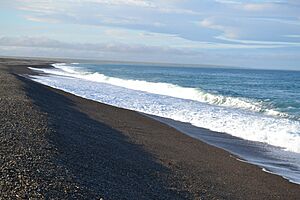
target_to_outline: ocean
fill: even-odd
[[[89,63],[57,63],[51,68],[44,69],[30,68],[46,74],[31,77],[31,79],[46,85],[63,90],[82,97],[115,106],[140,112],[170,125],[191,136],[224,149],[234,154],[239,160],[259,165],[264,171],[280,175],[294,183],[300,183],[300,71],[286,71],[243,69],[213,68],[209,67],[164,66],[145,64],[99,63],[95,64]]]

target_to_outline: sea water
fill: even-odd
[[[190,135],[230,151],[248,161],[262,166],[264,170],[279,174],[293,182],[300,183],[300,71],[287,71],[215,68],[208,67],[166,66],[139,64],[101,63],[96,64],[76,63],[59,63],[53,65],[53,68],[42,69],[30,68],[46,74],[30,77],[35,81],[90,99],[111,105],[141,112],[156,117]],[[220,133],[226,133],[225,139],[231,142],[216,142],[224,139],[224,134]],[[210,130],[204,134],[202,128]],[[220,138],[213,141],[210,138],[219,138]]]

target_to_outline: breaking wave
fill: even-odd
[[[235,97],[225,96],[208,92],[199,88],[194,88],[182,87],[174,84],[158,82],[151,82],[140,80],[121,79],[121,78],[112,77],[96,72],[89,72],[85,71],[81,68],[68,65],[64,63],[59,63],[57,64],[53,64],[54,69],[43,69],[33,68],[31,69],[42,71],[42,72],[57,75],[67,76],[100,83],[105,83],[126,88],[134,90],[173,97],[178,98],[196,101],[220,106],[236,108],[243,109],[266,114],[266,115],[284,117],[289,117],[288,113],[284,113],[268,107],[261,101],[254,100],[240,97]]]

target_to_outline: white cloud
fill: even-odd
[[[26,47],[33,48],[31,47],[42,48],[59,49],[63,52],[64,49],[83,51],[107,52],[107,51],[117,53],[115,52],[122,53],[132,53],[137,54],[141,53],[146,54],[146,53],[159,54],[181,54],[179,55],[188,54],[193,54],[193,52],[185,49],[180,49],[169,47],[160,46],[142,45],[134,44],[130,45],[121,43],[69,43],[51,39],[43,37],[2,37],[0,40],[0,46],[17,47]]]
[[[75,7],[83,7],[88,5],[92,8],[96,5],[111,7],[118,7],[124,9],[124,7],[134,7],[146,9],[150,9],[157,12],[165,13],[182,14],[187,14],[196,15],[201,14],[192,10],[180,8],[176,6],[177,1],[170,1],[172,0],[165,1],[153,0],[155,1],[141,0],[58,0],[54,1],[48,0],[17,0],[20,4],[18,7],[19,9],[33,12],[40,13],[48,14],[60,12],[67,12],[71,11]]]
[[[241,3],[236,1],[230,0],[215,0],[215,2],[223,4],[239,4]]]
[[[273,41],[264,41],[246,40],[234,39],[223,37],[225,36],[218,36],[215,38],[222,40],[237,43],[241,44],[256,45],[273,45],[283,47],[300,47],[300,42],[291,42]],[[296,37],[298,36],[296,35],[295,35]]]
[[[244,4],[241,6],[244,10],[251,11],[261,11],[269,9],[274,8],[274,5],[270,3],[246,3],[248,4]]]
[[[245,1],[243,2],[231,0],[215,0],[215,2],[223,4],[226,4],[234,7],[235,8],[244,10],[249,11],[261,11],[274,8],[276,4],[281,3],[278,1],[261,1],[260,3],[256,2],[252,3],[253,2],[247,2]]]
[[[141,40],[170,40],[167,42],[173,41],[175,45],[149,45],[133,43],[134,44],[128,44],[120,42],[94,43],[72,43],[64,42],[43,37],[4,37],[0,38],[0,46],[15,47],[42,48],[60,50],[63,55],[64,50],[82,51],[107,52],[133,54],[161,54],[184,55],[193,55],[199,53],[199,50],[207,49],[214,49],[218,50],[223,49],[248,49],[271,48],[275,48],[293,46],[300,46],[300,43],[274,42],[246,41],[248,40],[236,40],[227,38],[220,36],[216,39],[233,42],[234,44],[225,43],[203,42],[195,42],[186,40],[175,35],[149,33],[151,34],[144,33],[139,35],[136,39]],[[130,36],[124,31],[118,31],[109,30],[104,34],[112,35],[117,38],[119,37],[126,40]]]
[[[55,19],[42,17],[32,16],[28,16],[30,15],[24,17],[26,18],[26,19],[30,21],[39,22],[54,23],[58,23],[61,21],[57,19]]]
[[[147,8],[155,8],[157,7],[153,2],[145,0],[82,0],[78,2],[84,3],[83,2],[87,3],[91,2],[92,3],[96,3],[108,5],[115,6],[123,5],[128,6],[146,7]]]
[[[198,23],[200,26],[211,29],[218,30],[224,33],[223,34],[223,35],[229,38],[237,38],[238,36],[238,32],[236,28],[220,25],[214,22],[214,20],[210,18],[205,18],[207,19],[204,19]]]
[[[200,13],[194,12],[196,11],[186,9],[178,8],[173,4],[179,1],[169,0],[164,0],[166,1],[158,0],[151,1],[143,0],[85,0],[83,1],[108,5],[111,6],[133,6],[147,8],[153,9],[160,12],[165,13],[184,14],[190,14],[194,15]]]
[[[118,17],[108,16],[100,14],[98,15],[94,16],[101,21],[101,23],[109,25],[147,25],[157,27],[161,27],[166,25],[161,22],[152,22],[146,21],[140,18],[136,17]]]

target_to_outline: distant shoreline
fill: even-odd
[[[2,191],[0,197],[8,197],[23,196],[39,198],[44,197],[78,198],[83,197],[92,199],[102,197],[106,199],[157,199],[194,199],[198,198],[211,199],[295,199],[299,197],[300,189],[299,185],[293,184],[278,176],[265,173],[258,167],[238,161],[225,151],[209,145],[185,135],[175,129],[136,112],[118,108],[82,98],[34,82],[17,75],[33,73],[27,66],[44,67],[55,62],[44,60],[40,61],[0,58],[0,72],[1,82],[6,87],[0,88],[0,105],[6,111],[1,113],[2,124],[14,124],[10,126],[0,126],[1,134],[1,156],[3,163],[1,180],[5,180],[3,184],[6,189]],[[30,118],[37,128],[26,118],[18,120],[23,114]],[[8,175],[10,169],[18,172],[18,176]],[[27,163],[27,158],[31,158],[31,164]],[[12,113],[17,113],[16,119]],[[16,134],[9,137],[11,132]],[[29,186],[22,183],[27,181]],[[19,155],[19,159],[14,160]]]

